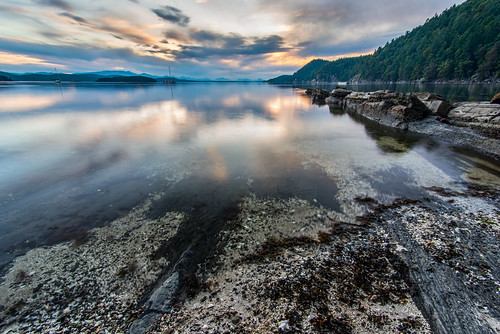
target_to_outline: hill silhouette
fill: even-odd
[[[500,80],[500,0],[469,0],[458,6],[454,6],[427,20],[424,24],[380,47],[371,55],[339,59],[335,61],[328,61],[317,59],[312,61],[292,75],[286,75],[268,81],[272,83],[292,83],[353,81],[405,81],[424,80],[428,81],[445,80]]]

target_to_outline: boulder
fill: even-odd
[[[431,93],[416,93],[415,95],[430,109],[431,115],[436,116],[443,118],[446,118],[449,112],[453,107],[451,103],[450,103],[445,99],[439,95]]]
[[[330,95],[333,97],[339,98],[343,98],[347,96],[348,95],[354,91],[350,90],[349,90],[345,88],[339,87],[338,87],[332,91]]]
[[[384,125],[407,130],[409,121],[410,122],[424,119],[430,112],[428,108],[415,95],[411,94],[396,93],[388,90],[383,90],[369,93],[363,92],[353,92],[345,97],[342,101],[341,105],[343,109],[357,113]]]
[[[500,104],[500,93],[497,93],[492,99],[490,102],[490,104]]]
[[[464,102],[455,104],[455,108],[450,111],[448,115],[448,120],[450,124],[462,127],[468,127],[478,131],[478,132],[489,137],[500,139],[500,104],[493,104],[486,102]]]
[[[325,99],[330,96],[330,92],[326,90],[318,88],[314,88],[312,89],[307,89],[305,93],[312,98],[312,102],[318,104],[323,104],[325,103]]]
[[[325,103],[327,103],[330,107],[335,108],[341,108],[341,105],[344,98],[348,95],[352,93],[352,90],[349,90],[345,88],[339,87],[338,87],[331,92],[330,96],[325,99]]]

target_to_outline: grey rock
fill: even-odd
[[[325,103],[325,99],[330,96],[330,92],[326,90],[318,88],[314,88],[312,89],[307,89],[306,91],[306,95],[311,96],[313,104],[314,103],[319,104],[323,104]]]
[[[376,121],[381,124],[397,128],[407,129],[410,122],[424,119],[430,112],[428,108],[413,94],[396,93],[387,90],[372,92],[353,92],[345,97],[340,104],[343,109],[354,112],[372,120]]]
[[[430,109],[432,115],[441,117],[446,118],[449,112],[453,107],[451,103],[444,98],[439,95],[431,93],[425,92],[427,93],[417,93],[415,94],[419,99],[421,101]]]
[[[352,93],[354,91],[350,90],[346,89],[347,88],[338,87],[332,91],[330,95],[333,97],[340,98],[344,98],[348,95]]]
[[[331,92],[330,96],[325,99],[325,103],[334,108],[341,108],[342,106],[342,102],[345,97],[352,93],[352,90],[350,90],[343,88],[336,88]]]
[[[494,138],[500,138],[500,105],[492,104],[485,102],[464,102],[462,103],[457,103],[453,109],[449,112],[448,117],[450,124],[457,126],[470,128],[478,131],[482,134]]]

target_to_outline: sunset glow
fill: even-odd
[[[417,2],[406,0],[397,3],[381,0],[368,3],[358,0],[349,3],[323,0],[311,1],[299,0],[283,1],[252,0],[220,1],[201,0],[180,2],[152,0],[110,1],[105,2],[66,0],[4,0],[0,6],[0,70],[15,72],[44,71],[48,66],[74,73],[90,71],[108,70],[115,67],[122,67],[134,72],[163,75],[171,65],[176,75],[199,78],[267,78],[281,74],[291,74],[311,60],[318,58],[333,60],[343,57],[367,54],[408,30],[425,22],[426,18],[464,0],[451,0],[439,1],[425,0]]]

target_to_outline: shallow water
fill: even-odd
[[[126,213],[153,193],[165,193],[153,206],[150,216],[160,216],[167,210],[182,211],[214,219],[202,220],[220,224],[233,215],[241,198],[251,193],[261,196],[298,197],[340,213],[350,214],[352,199],[357,196],[372,196],[381,201],[422,195],[422,186],[460,187],[472,182],[499,185],[500,166],[470,152],[457,151],[427,139],[398,132],[330,111],[328,107],[313,105],[300,89],[278,87],[265,84],[220,83],[169,85],[119,85],[71,84],[7,85],[0,88],[0,265],[36,246],[74,239],[84,239],[88,229],[104,225]],[[206,230],[218,231],[220,227],[204,226]]]

